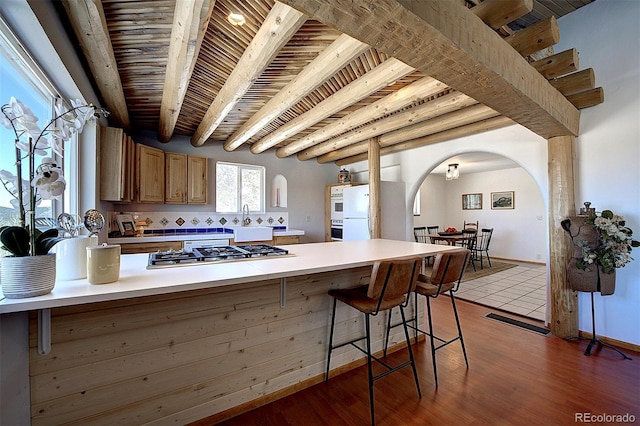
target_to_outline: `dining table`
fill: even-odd
[[[463,243],[471,238],[476,238],[475,235],[471,235],[462,233],[450,233],[452,234],[440,235],[429,235],[432,244],[437,244],[437,242],[442,241],[446,242],[450,245],[453,246],[458,244],[463,245],[467,245]]]

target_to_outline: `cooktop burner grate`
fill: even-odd
[[[194,248],[190,251],[182,250],[150,253],[147,268],[150,269],[166,267],[183,266],[197,264],[204,264],[244,259],[248,259],[269,256],[289,255],[288,250],[265,244],[257,244],[253,245],[230,246],[208,247],[200,247]]]

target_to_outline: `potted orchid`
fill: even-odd
[[[63,195],[66,185],[61,165],[52,156],[61,158],[63,153],[63,144],[75,133],[80,133],[87,122],[99,116],[107,116],[108,112],[79,100],[71,101],[71,108],[67,108],[57,102],[54,117],[42,129],[38,124],[38,119],[28,107],[13,97],[1,108],[0,123],[15,134],[15,174],[6,170],[0,170],[0,180],[5,189],[13,196],[11,203],[18,211],[19,224],[15,226],[3,226],[0,230],[0,241],[5,249],[14,256],[4,256],[2,264],[2,287],[6,297],[10,297],[13,289],[8,287],[13,284],[4,282],[11,280],[8,260],[12,258],[33,257],[44,255],[59,241],[57,228],[42,232],[35,227],[35,210],[42,200],[59,198]],[[15,278],[27,282],[28,273],[18,271]],[[35,156],[43,157],[37,166]],[[23,166],[27,171],[27,180],[23,174]],[[35,295],[28,292],[22,294]]]

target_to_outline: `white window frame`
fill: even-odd
[[[245,170],[258,171],[260,174],[260,188],[259,201],[260,207],[258,210],[250,209],[250,213],[265,213],[266,195],[265,196],[266,179],[265,177],[266,173],[266,168],[262,166],[246,164],[218,161],[216,164],[216,213],[242,213],[242,207],[245,203],[242,198],[242,171]],[[236,179],[237,197],[238,202],[236,211],[222,211],[218,209],[217,197],[220,192],[218,186],[220,180],[217,175],[218,171],[218,165],[232,166],[237,167]]]
[[[48,100],[50,110],[49,117],[41,117],[38,124],[42,126],[43,124],[48,122],[55,115],[54,105],[60,98],[60,94],[43,70],[16,36],[4,19],[0,15],[0,47],[9,60],[13,65],[16,72],[20,74],[25,81],[29,81],[33,89],[40,94],[43,98]],[[65,200],[50,200],[51,211],[54,218],[65,209]],[[59,156],[55,155],[55,159],[58,163],[62,160]],[[1,99],[0,104],[6,103],[10,99]],[[66,194],[71,191],[65,191]],[[42,203],[48,203],[43,200]]]
[[[18,38],[7,22],[0,15],[0,42],[4,44],[3,49],[7,50],[16,64],[21,66],[20,72],[28,79],[32,81],[34,86],[44,95],[51,97],[51,118],[55,112],[53,108],[53,102],[63,102],[66,107],[71,107],[47,74],[45,70],[29,52],[27,48]],[[79,153],[79,140],[95,143],[95,135],[90,135],[89,129],[93,128],[95,133],[95,126],[88,122],[82,135],[75,134],[64,145],[64,158],[55,157],[56,161],[62,163],[67,186],[62,200],[53,200],[51,208],[55,219],[60,213],[65,212],[81,215],[79,195],[82,171],[80,166]],[[89,200],[94,199],[95,189],[86,195]],[[50,118],[40,117],[39,124],[47,123]],[[52,63],[63,63],[58,59]],[[90,202],[92,207],[96,201]],[[73,90],[78,91],[74,84]]]

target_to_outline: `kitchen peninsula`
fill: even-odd
[[[146,270],[147,254],[122,255],[120,280],[112,284],[91,285],[85,280],[58,282],[52,294],[28,299],[0,300],[0,338],[3,352],[0,358],[2,421],[33,425],[79,422],[83,424],[137,424],[156,422],[183,424],[219,413],[223,416],[238,412],[260,401],[296,391],[323,380],[330,315],[328,289],[339,287],[350,287],[367,282],[371,265],[378,259],[429,255],[452,248],[446,246],[387,240],[336,242],[288,246],[289,256],[235,261],[226,263]],[[348,309],[338,309],[337,317],[348,334],[357,335],[362,333],[361,317]],[[362,354],[346,347],[336,353],[334,368],[341,370],[352,367]],[[38,312],[50,312],[50,352],[41,355],[37,346],[40,338],[45,353],[49,340],[47,323],[38,329]],[[374,350],[380,350],[385,316],[375,320]],[[403,339],[400,332],[392,335],[394,343]]]

